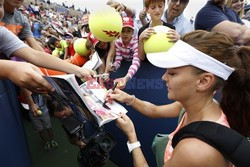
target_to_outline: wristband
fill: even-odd
[[[127,141],[127,145],[129,153],[130,153],[136,148],[140,147],[141,145],[139,141],[138,141],[134,143],[129,143],[129,141]]]
[[[133,99],[129,102],[128,102],[125,104],[129,106],[133,104],[136,98],[133,94],[132,97]]]

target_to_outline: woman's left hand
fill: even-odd
[[[117,118],[116,120],[116,124],[123,132],[125,134],[129,137],[133,137],[135,134],[135,130],[134,125],[131,119],[124,113],[120,113],[121,117]]]

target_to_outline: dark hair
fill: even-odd
[[[49,112],[51,116],[54,116],[55,111],[56,112],[60,112],[64,110],[66,105],[65,105],[61,102],[58,100],[54,98],[48,98],[47,101],[47,105]]]
[[[47,43],[48,47],[52,50],[56,49],[54,48],[55,42],[59,40],[58,38],[52,36]]]
[[[249,126],[250,118],[250,47],[246,46],[239,46],[235,45],[233,40],[224,33],[213,32],[209,32],[201,30],[197,30],[187,34],[182,37],[182,40],[186,42],[200,51],[207,54],[221,62],[231,67],[235,68],[235,70],[229,77],[227,81],[223,81],[217,77],[217,79],[221,86],[223,86],[222,94],[222,98],[220,104],[223,111],[226,115],[229,123],[232,129],[236,130],[244,136],[250,136],[250,124]]]

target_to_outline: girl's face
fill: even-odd
[[[181,102],[186,101],[191,98],[192,98],[196,90],[196,82],[198,79],[199,75],[195,73],[195,71],[193,67],[191,66],[183,66],[185,67],[171,68],[167,69],[166,73],[162,76],[162,80],[165,81],[166,81],[166,85],[168,90],[168,98],[172,100],[175,100]]]
[[[239,13],[242,9],[244,6],[244,0],[232,0],[231,9],[232,9],[237,13]]]
[[[155,3],[151,3],[148,8],[149,9],[146,9],[150,16],[152,21],[156,21],[161,20],[161,18],[163,14],[165,6],[164,2],[157,2]]]
[[[129,43],[132,37],[134,30],[132,28],[128,27],[124,27],[123,29],[122,27],[121,38],[124,44],[125,43]]]
[[[4,8],[3,3],[4,5],[4,0],[0,0],[0,21],[1,21],[4,15]]]

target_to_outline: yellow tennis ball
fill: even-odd
[[[166,37],[166,33],[171,29],[165,26],[156,26],[152,28],[155,30],[156,34],[152,34],[146,41],[145,39],[144,46],[144,51],[147,55],[147,53],[151,53],[164,52],[170,49],[174,44],[174,42],[169,42],[169,38]]]
[[[108,6],[103,9],[99,11],[92,12],[89,17],[89,27],[94,36],[101,41],[106,42],[110,42],[116,39],[119,35],[122,29],[122,19],[120,14],[113,8],[109,6]]]
[[[36,112],[38,116],[41,116],[42,115],[42,111],[41,110],[37,110],[37,112]]]
[[[87,56],[90,51],[90,49],[89,51],[86,47],[86,41],[88,41],[84,38],[78,38],[74,43],[74,49],[76,53],[82,56]]]

